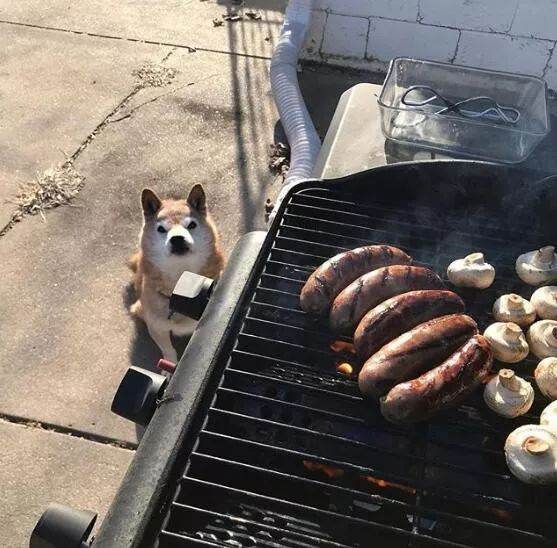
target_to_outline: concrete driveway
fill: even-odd
[[[0,228],[8,225],[0,239],[1,272],[0,297],[0,379],[0,491],[0,547],[26,547],[31,529],[50,500],[105,513],[137,445],[135,426],[109,413],[111,398],[125,370],[131,364],[152,367],[159,353],[140,326],[138,330],[126,313],[128,272],[125,260],[134,247],[141,220],[139,193],[144,186],[152,186],[162,195],[175,191],[185,195],[192,184],[203,183],[227,252],[243,232],[264,227],[264,201],[278,192],[280,182],[267,172],[268,149],[277,120],[268,82],[268,60],[280,28],[284,2],[245,2],[262,17],[214,25],[212,21],[233,9],[228,3],[191,1],[121,2],[21,1],[0,0]],[[45,211],[45,215],[27,216],[10,226],[19,187],[69,158],[84,184],[72,204]]]
[[[0,293],[0,444],[0,547],[23,548],[40,514],[51,501],[97,511],[102,519],[138,444],[135,426],[111,414],[109,407],[116,388],[129,364],[152,368],[160,354],[141,325],[136,326],[125,311],[130,298],[126,260],[134,247],[141,221],[139,195],[142,188],[150,185],[162,195],[172,192],[185,194],[193,183],[203,184],[227,254],[242,233],[264,227],[265,200],[275,198],[282,182],[267,171],[269,149],[278,126],[268,78],[269,59],[280,29],[285,0],[246,0],[242,9],[255,12],[257,18],[228,22],[221,17],[235,9],[232,1],[164,0],[156,2],[137,0],[76,2],[69,0],[0,0],[0,255],[2,259]],[[17,207],[14,202],[22,186],[46,175],[69,175],[81,188],[72,203],[11,223]],[[315,68],[302,74],[304,94],[321,135],[326,131],[340,93],[366,76]],[[65,160],[72,166],[71,173],[55,170]]]

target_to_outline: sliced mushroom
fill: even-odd
[[[547,357],[540,361],[534,372],[536,383],[541,393],[550,400],[557,400],[557,358],[553,357]]]
[[[537,286],[547,284],[557,280],[557,255],[553,246],[546,246],[537,250],[525,253],[519,256],[516,262],[516,271],[519,277],[527,284]]]
[[[528,344],[520,327],[514,323],[510,322],[496,322],[487,327],[484,334],[489,343],[495,359],[507,363],[515,363],[525,359],[529,352]]]
[[[527,333],[527,339],[533,354],[540,358],[553,357],[557,357],[557,321],[553,320],[541,320],[531,325]]]
[[[486,384],[483,395],[485,402],[490,409],[501,416],[508,418],[513,418],[527,413],[531,407],[534,400],[534,391],[530,383],[520,377],[516,376],[514,371],[507,369],[501,369],[495,377]]]
[[[507,464],[512,474],[525,483],[531,484],[544,485],[557,482],[557,436],[546,427],[539,425],[524,425],[511,432],[505,443],[505,453]]]
[[[484,289],[488,287],[493,283],[495,276],[495,270],[493,266],[485,262],[483,253],[477,252],[460,259],[453,261],[449,266],[447,270],[447,275],[451,283],[458,287],[470,287]]]
[[[547,286],[537,289],[532,295],[531,302],[537,313],[540,318],[545,319],[557,320],[557,286]]]
[[[494,303],[492,311],[495,318],[498,322],[513,322],[522,327],[526,327],[535,321],[536,316],[536,312],[533,305],[527,300],[516,294],[509,294],[499,297]]]
[[[550,430],[557,435],[557,401],[554,401],[547,406],[542,412],[540,418],[540,424]]]

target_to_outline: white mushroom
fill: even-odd
[[[533,305],[527,300],[516,294],[509,294],[499,297],[494,303],[492,311],[495,319],[499,322],[513,322],[522,327],[526,327],[535,321],[536,316],[536,312]]]
[[[447,275],[451,283],[458,287],[470,287],[484,289],[488,287],[493,283],[495,276],[495,270],[493,266],[485,262],[483,253],[471,253],[462,259],[455,260],[448,266]]]
[[[512,322],[496,322],[487,327],[484,333],[485,338],[487,339],[495,359],[507,363],[515,363],[525,359],[529,352],[528,344],[520,327]]]
[[[495,377],[486,384],[483,395],[485,402],[490,409],[501,416],[508,418],[513,418],[527,413],[531,407],[534,400],[534,391],[530,383],[518,376],[511,369],[501,369]]]
[[[550,400],[557,400],[557,358],[553,357],[547,357],[540,361],[534,372],[535,381],[541,393]]]
[[[524,425],[511,432],[505,443],[505,453],[507,464],[512,474],[525,483],[543,485],[557,482],[557,436],[546,427],[538,425]]]
[[[546,246],[534,251],[525,253],[519,256],[516,262],[516,271],[519,277],[527,284],[537,286],[547,284],[557,280],[557,255],[553,246]]]
[[[557,357],[557,321],[553,320],[541,320],[531,325],[527,333],[527,337],[532,353],[539,358],[553,357]]]
[[[550,430],[557,435],[557,401],[554,401],[547,406],[542,412],[540,418],[540,424],[546,428]]]
[[[546,286],[538,289],[532,294],[531,303],[535,309],[538,315],[542,319],[546,319],[557,320],[557,286]]]

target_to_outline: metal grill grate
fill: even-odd
[[[369,243],[387,243],[401,247],[420,263],[443,273],[451,259],[481,249],[499,270],[495,285],[482,293],[459,292],[482,329],[490,322],[490,308],[497,295],[511,291],[529,296],[514,274],[516,253],[547,243],[528,220],[506,224],[503,208],[494,213],[479,202],[467,206],[455,200],[447,211],[428,206],[427,202],[397,200],[381,203],[374,197],[320,187],[298,191],[290,198],[218,387],[159,536],[159,548],[194,546],[319,547],[364,547],[372,544],[393,547],[489,547],[496,545],[555,546],[552,517],[557,507],[556,490],[531,489],[511,477],[501,448],[509,431],[521,423],[536,422],[544,402],[537,400],[530,414],[509,423],[486,412],[478,394],[460,408],[410,430],[384,422],[375,405],[361,399],[355,379],[336,373],[335,365],[340,361],[356,362],[348,351],[331,350],[332,337],[323,322],[306,316],[299,308],[298,298],[303,282],[314,268],[337,252]],[[535,362],[531,360],[520,368],[521,375],[531,375]]]

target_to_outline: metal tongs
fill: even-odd
[[[462,100],[455,103],[451,102],[433,88],[425,85],[416,85],[408,88],[402,96],[401,103],[406,106],[415,108],[425,106],[430,104],[441,107],[432,114],[447,114],[453,112],[467,118],[477,119],[478,118],[486,118],[491,120],[500,121],[514,125],[519,121],[521,115],[519,110],[515,108],[498,104],[493,98],[486,96],[477,96]]]

